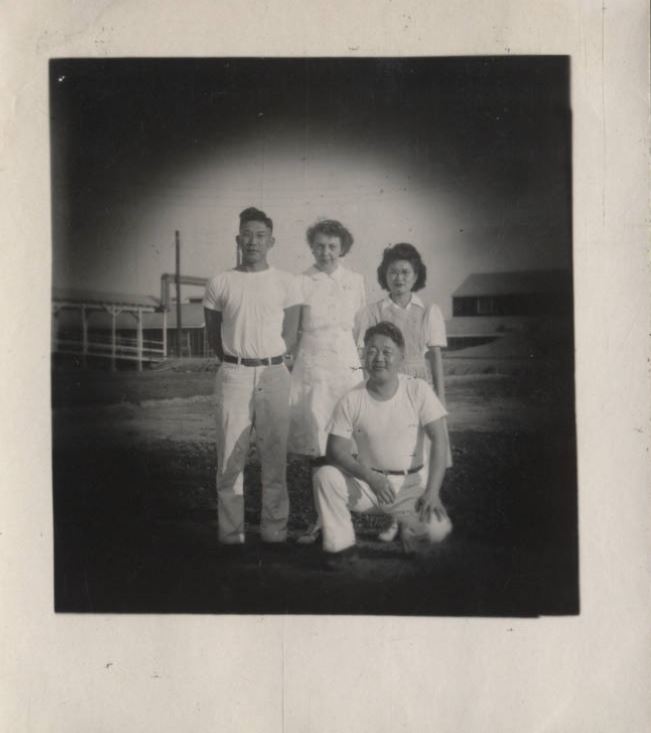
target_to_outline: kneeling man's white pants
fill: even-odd
[[[395,501],[387,505],[380,505],[376,495],[368,484],[345,473],[335,466],[328,465],[320,468],[316,471],[314,479],[315,501],[322,525],[324,550],[328,552],[339,552],[355,544],[355,535],[350,511],[364,513],[369,512],[390,514],[403,526],[408,525],[417,530],[421,524],[424,532],[424,527],[418,518],[415,505],[424,492],[424,485],[422,473],[394,476],[387,476],[395,491]]]

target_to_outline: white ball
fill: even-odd
[[[451,520],[447,517],[440,519],[433,513],[428,523],[424,524],[415,517],[403,523],[402,528],[402,539],[404,548],[408,552],[426,552],[428,547],[442,542],[452,530],[452,525]]]
[[[431,543],[438,543],[444,540],[452,530],[452,524],[450,519],[447,515],[443,519],[439,519],[433,512],[429,522],[426,526],[426,533],[428,538]]]

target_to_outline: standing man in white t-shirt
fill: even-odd
[[[254,427],[262,475],[262,509],[260,535],[264,542],[277,543],[286,541],[289,504],[286,481],[286,448],[289,423],[289,392],[290,376],[283,359],[295,344],[300,307],[300,298],[294,276],[269,266],[267,256],[274,243],[272,220],[262,211],[250,206],[240,214],[239,232],[236,239],[242,262],[234,269],[219,274],[208,283],[203,303],[208,341],[221,361],[216,380],[217,465],[217,486],[219,541],[225,544],[241,544],[245,542],[243,473],[248,453],[251,432]]]
[[[327,454],[331,464],[318,469],[315,478],[316,502],[323,529],[323,546],[328,567],[339,567],[355,555],[355,537],[350,511],[387,513],[394,517],[400,526],[406,549],[413,549],[420,544],[442,536],[450,530],[450,522],[440,497],[440,490],[446,468],[446,442],[443,418],[447,413],[426,381],[399,373],[404,357],[404,341],[400,328],[384,320],[368,329],[364,338],[367,381],[350,390],[339,402],[330,421]],[[431,442],[428,468],[424,470],[423,439],[426,434]],[[353,456],[350,450],[350,438],[357,444],[358,456]]]

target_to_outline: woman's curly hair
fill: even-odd
[[[348,229],[336,220],[324,219],[318,221],[307,230],[306,235],[306,239],[310,246],[313,244],[315,239],[318,234],[324,234],[328,236],[339,238],[341,245],[341,257],[345,256],[351,248],[354,241],[353,236]]]
[[[385,248],[381,263],[377,269],[377,276],[379,284],[383,289],[388,291],[390,289],[387,282],[386,276],[388,268],[393,262],[405,260],[409,262],[413,268],[416,278],[412,291],[417,291],[425,287],[426,281],[427,270],[419,252],[412,244],[403,242]]]

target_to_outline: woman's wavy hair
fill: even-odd
[[[412,291],[415,292],[425,287],[426,281],[427,270],[417,249],[410,243],[403,242],[385,248],[382,260],[377,270],[377,276],[380,286],[385,290],[389,291],[389,287],[387,281],[386,276],[389,265],[396,261],[408,261],[412,266],[416,275],[416,279]]]
[[[353,236],[348,229],[337,220],[323,219],[318,221],[307,230],[306,235],[307,242],[311,246],[318,234],[325,234],[325,235],[339,238],[341,245],[341,252],[340,257],[345,256],[350,250],[354,241]]]

